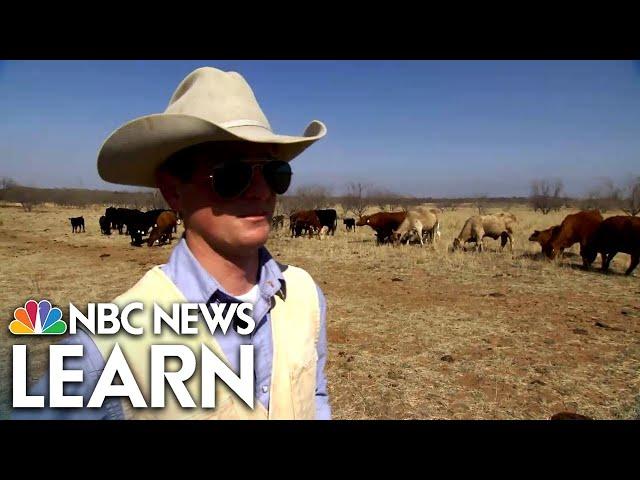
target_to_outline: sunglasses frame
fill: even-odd
[[[293,176],[293,172],[289,163],[278,159],[269,159],[255,162],[253,161],[233,160],[224,162],[221,164],[212,168],[211,173],[208,177],[211,183],[211,186],[215,193],[226,199],[232,199],[241,196],[250,186],[254,177],[256,169],[260,169],[266,183],[273,192],[280,195],[286,193],[290,185],[290,180],[289,178],[289,183],[283,192],[277,192],[272,184],[272,180],[270,180],[270,176],[265,175],[264,168],[268,165],[276,163],[288,166],[289,171],[288,173],[290,178]],[[248,179],[246,185],[238,192],[231,195],[222,195],[219,188],[216,188],[216,171],[222,171],[230,165],[238,165],[238,163],[242,163],[251,167],[251,174]]]

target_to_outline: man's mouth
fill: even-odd
[[[253,212],[241,215],[238,217],[250,220],[258,220],[267,218],[269,215],[269,213],[265,211],[260,211],[256,212]]]

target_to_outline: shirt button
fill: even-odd
[[[263,393],[267,393],[268,391],[268,387],[267,385],[263,385],[262,387],[262,391]]]

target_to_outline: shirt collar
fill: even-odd
[[[195,303],[206,303],[210,298],[222,295],[231,298],[235,298],[224,290],[218,281],[203,268],[190,250],[183,235],[171,254],[167,264],[162,267],[165,272],[188,300]],[[286,283],[279,265],[272,256],[265,246],[259,248],[259,277],[258,286],[262,297],[267,300],[277,294],[284,299],[286,295]]]

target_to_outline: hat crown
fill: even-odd
[[[182,114],[198,117],[226,128],[230,128],[242,126],[258,126],[271,131],[271,126],[258,103],[253,91],[242,75],[236,72],[226,72],[210,67],[203,67],[197,69],[188,75],[177,87],[164,113],[171,114]]]

